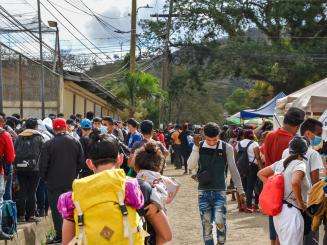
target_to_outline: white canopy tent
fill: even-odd
[[[310,85],[285,97],[278,100],[276,106],[276,111],[285,112],[289,108],[293,106],[297,107],[302,109],[308,113],[321,115],[327,108],[327,77],[325,79]]]

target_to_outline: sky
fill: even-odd
[[[112,30],[117,29],[124,31],[130,31],[130,24],[131,0],[41,0],[41,12],[42,20],[45,24],[49,20],[56,20],[59,24],[60,38],[61,49],[69,50],[73,53],[80,54],[87,54],[92,52],[101,54],[101,52],[110,53],[119,52],[122,48],[123,52],[127,52],[129,48],[129,38],[130,34],[117,34]],[[17,18],[23,22],[36,17],[37,5],[37,0],[0,0],[0,5]],[[149,9],[140,9],[138,13],[138,20],[143,19],[150,18],[150,14],[158,13],[162,13],[162,7],[165,0],[137,0],[138,7],[148,5],[153,8]],[[101,19],[105,21],[105,24],[101,24],[93,17],[84,12],[91,13],[83,4],[83,2],[93,11],[100,15]],[[52,46],[54,46],[54,34],[44,34],[44,40]],[[99,50],[85,39],[87,38],[101,50]],[[84,47],[77,39],[84,43],[88,48]],[[25,44],[25,46],[30,47],[32,52],[31,44]],[[70,21],[76,28],[72,27],[69,23]],[[8,37],[6,40],[0,39],[3,42],[8,41]],[[70,32],[74,34],[77,38],[73,37]],[[20,36],[16,39],[22,40]],[[19,50],[24,50],[21,46]],[[143,31],[139,29],[138,32]],[[32,47],[36,50],[38,48]]]

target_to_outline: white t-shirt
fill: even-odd
[[[306,165],[304,161],[298,160],[292,160],[294,161],[290,162],[286,169],[283,173],[285,182],[284,183],[285,186],[284,191],[284,200],[285,200],[295,206],[298,207],[295,197],[295,196],[292,190],[292,176],[295,171],[301,171],[305,173],[305,175],[302,181],[301,186],[301,193],[303,201],[307,201],[307,193],[310,187],[309,181],[306,174]],[[283,163],[285,159],[283,159],[275,163],[270,166],[272,170],[276,173],[281,173],[284,169]]]
[[[311,186],[312,184],[310,173],[315,170],[319,170],[324,168],[323,162],[321,157],[319,153],[310,146],[305,156],[307,159],[308,160],[303,159],[306,165],[306,174],[310,184]],[[282,159],[286,159],[290,154],[289,153],[289,149],[285,149],[282,156]]]
[[[257,159],[256,161],[255,156],[254,149],[257,147],[259,147],[259,144],[257,142],[253,141],[252,142],[249,146],[247,151],[250,164],[251,163],[257,163]],[[239,142],[241,146],[242,147],[246,147],[251,140],[247,139],[244,139]],[[238,145],[237,143],[236,149],[238,152]]]

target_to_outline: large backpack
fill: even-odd
[[[15,143],[16,158],[15,159],[14,164],[17,171],[33,171],[38,170],[38,164],[40,155],[41,147],[42,140],[37,139],[37,137],[44,137],[41,135],[35,135],[35,134],[31,136],[22,137],[24,136],[19,136]]]
[[[238,144],[238,150],[236,159],[237,159],[236,165],[241,176],[242,177],[244,177],[248,175],[250,162],[249,161],[248,150],[249,146],[254,142],[252,141],[251,141],[245,146],[247,147],[242,147],[240,141]]]
[[[1,205],[2,215],[2,225],[1,223],[2,231],[5,233],[9,235],[12,235],[16,233],[17,231],[17,212],[16,203],[10,200],[5,200],[7,201],[3,201]]]
[[[106,171],[84,178],[75,180],[73,184],[73,199],[75,206],[75,212],[74,216],[76,227],[76,236],[70,244],[76,244],[80,245],[91,244],[106,244],[129,245],[144,245],[144,232],[141,220],[135,209],[124,205],[126,175],[122,169],[115,169]]]

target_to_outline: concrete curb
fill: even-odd
[[[18,229],[17,233],[12,241],[0,241],[0,245],[38,245],[45,244],[46,236],[50,229],[51,230],[53,226],[52,223],[51,215],[48,216],[42,219],[41,222],[37,223],[26,223],[18,225]]]

